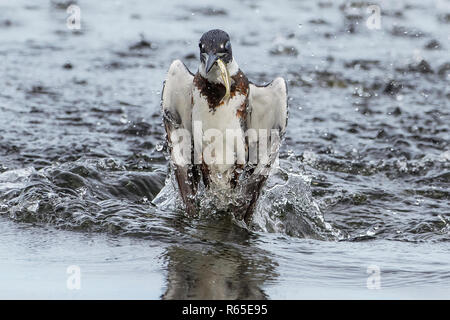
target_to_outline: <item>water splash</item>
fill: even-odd
[[[274,168],[257,202],[252,219],[248,225],[237,219],[233,219],[237,225],[254,231],[263,232],[279,233],[295,237],[328,240],[337,240],[343,237],[342,233],[325,220],[316,201],[312,197],[310,186],[311,178],[304,174],[300,168],[294,169],[296,165],[295,155],[291,155],[289,159],[280,161],[282,166],[289,169]],[[200,206],[198,214],[199,218],[206,218],[226,212],[233,215],[232,207],[237,208],[245,199],[239,190],[208,190],[200,189],[197,196],[200,200]],[[170,210],[182,207],[182,202],[177,192],[175,180],[172,174],[169,174],[164,187],[152,202],[161,209]]]

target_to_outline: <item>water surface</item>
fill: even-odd
[[[366,25],[368,3],[340,1],[235,1],[214,5],[200,1],[194,5],[179,1],[154,2],[138,1],[77,1],[81,9],[81,31],[66,28],[68,1],[37,1],[0,2],[0,184],[0,298],[129,298],[148,299],[171,298],[292,298],[448,298],[450,292],[449,245],[450,235],[450,120],[449,1],[381,1],[381,30],[370,30]],[[263,84],[280,75],[288,81],[290,114],[284,146],[280,156],[280,169],[272,173],[251,225],[245,228],[225,213],[206,211],[200,219],[187,218],[170,200],[174,193],[167,178],[167,161],[162,147],[164,140],[159,101],[165,72],[173,59],[182,59],[193,72],[198,66],[197,42],[203,31],[219,27],[231,34],[234,57],[251,81]],[[67,289],[67,267],[74,265],[81,267],[81,290]],[[162,188],[164,193],[158,206],[152,202]],[[367,271],[381,270],[376,282]]]

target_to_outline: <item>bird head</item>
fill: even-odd
[[[212,67],[218,66],[218,60],[222,61],[225,65],[229,63],[233,60],[230,39],[229,35],[225,32],[219,29],[215,29],[207,32],[203,34],[199,42],[200,54],[200,61],[204,71],[207,75],[214,68]]]
[[[202,76],[213,82],[221,82],[225,87],[225,94],[223,98],[224,102],[229,100],[230,96],[231,81],[230,76],[230,69],[231,67],[233,75],[237,70],[237,66],[233,60],[230,39],[227,33],[218,29],[214,29],[203,34],[199,42],[200,54],[200,72]]]

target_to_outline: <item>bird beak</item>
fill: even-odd
[[[218,59],[218,57],[214,54],[209,54],[208,57],[206,65],[206,73],[210,73],[209,72]]]
[[[217,59],[217,64],[220,70],[222,79],[223,82],[226,90],[223,100],[226,102],[229,100],[230,96],[230,89],[231,85],[230,76],[227,68],[225,64],[221,59]]]

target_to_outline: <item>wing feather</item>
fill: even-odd
[[[273,164],[278,153],[279,148],[286,129],[288,116],[287,91],[287,87],[283,78],[279,77],[266,86],[257,86],[250,83],[248,128],[257,130],[258,135],[254,136],[250,135],[248,139],[249,147],[255,149],[259,150],[264,143],[260,142],[262,132],[266,133],[267,148],[269,167]],[[260,170],[267,166],[267,162],[258,157],[258,166]],[[263,170],[266,176],[269,170]],[[278,133],[278,137],[274,137],[274,133]]]
[[[170,67],[164,84],[161,103],[162,105],[164,126],[166,130],[169,148],[176,181],[179,188],[182,199],[186,207],[187,212],[191,214],[195,213],[195,198],[198,176],[196,168],[191,163],[181,164],[177,161],[173,161],[177,156],[173,147],[172,140],[177,139],[176,132],[177,129],[184,129],[192,133],[192,105],[193,75],[180,60],[175,60]]]
[[[256,166],[251,166],[247,171],[252,174],[241,186],[241,191],[250,205],[242,210],[241,214],[244,221],[249,222],[263,186],[267,179],[272,166],[277,158],[279,148],[286,129],[288,116],[287,93],[287,87],[283,78],[277,78],[266,86],[257,86],[251,83],[249,90],[249,98],[247,124],[248,130],[252,129],[257,135],[247,134],[249,152],[257,152],[257,161]],[[265,157],[261,158],[260,150],[263,145],[267,142],[265,150]],[[273,139],[273,130],[277,134],[277,138]],[[262,141],[262,134],[266,134],[266,138]]]
[[[287,101],[287,87],[283,78],[279,77],[266,86],[257,86],[253,84],[250,84],[250,91],[249,104],[251,109],[251,113],[249,127],[256,129],[279,129],[283,134],[287,124],[287,114],[288,110]]]
[[[192,94],[193,84],[193,76],[186,67],[180,60],[175,60],[170,66],[164,85],[162,95],[162,106],[164,114],[164,119],[171,127],[184,128],[191,131]]]

